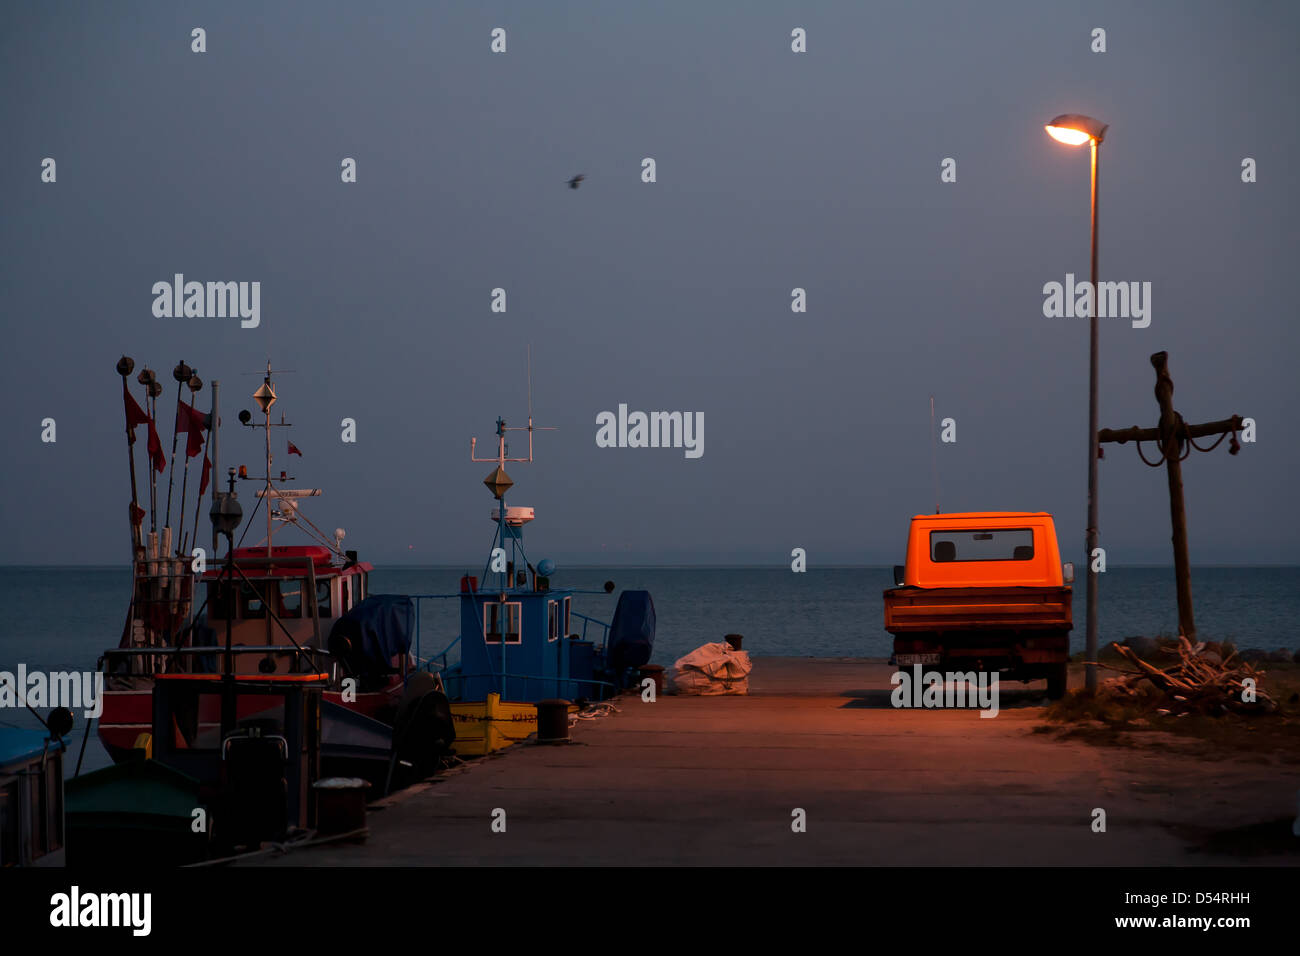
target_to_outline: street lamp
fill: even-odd
[[[1093,118],[1078,114],[1061,114],[1046,125],[1046,132],[1059,142],[1073,146],[1091,142],[1091,298],[1090,333],[1088,473],[1088,508],[1086,538],[1086,689],[1093,694],[1097,687],[1097,575],[1093,559],[1098,540],[1098,505],[1097,501],[1098,459],[1098,311],[1097,298],[1098,276],[1098,149],[1109,126]]]

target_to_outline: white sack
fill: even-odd
[[[747,652],[733,649],[726,641],[702,645],[676,661],[673,666],[673,686],[675,693],[682,695],[744,695],[748,693],[748,676],[753,667]]]

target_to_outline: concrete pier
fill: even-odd
[[[1265,761],[1209,761],[1169,747],[1102,747],[1040,733],[1044,684],[1004,684],[999,716],[982,720],[975,710],[897,710],[889,703],[891,667],[881,661],[756,657],[749,697],[620,697],[611,716],[577,723],[569,745],[520,745],[397,795],[369,813],[370,837],[362,844],[329,844],[249,859],[258,865],[456,865],[623,864],[675,865],[991,865],[1020,864],[1149,865],[1296,862],[1296,854],[1225,856],[1209,852],[1198,835],[1295,813],[1295,775]],[[1106,833],[1092,830],[1094,808],[1106,810]],[[806,833],[791,828],[797,809],[806,813]],[[493,815],[505,811],[505,832],[493,832]]]

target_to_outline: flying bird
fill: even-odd
[[[578,174],[570,179],[568,182],[568,186],[572,189],[578,189],[580,184],[585,178],[585,174]]]

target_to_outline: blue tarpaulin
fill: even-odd
[[[330,634],[329,645],[332,650],[340,645],[340,638],[345,639],[350,647],[346,655],[349,665],[365,673],[380,674],[392,672],[392,659],[409,651],[413,634],[414,608],[412,599],[404,595],[372,595],[359,603],[335,622]]]
[[[628,668],[639,667],[647,663],[651,656],[655,636],[656,618],[653,601],[649,592],[644,590],[632,591],[621,592],[610,629],[607,648],[607,658],[612,670],[620,672]]]

